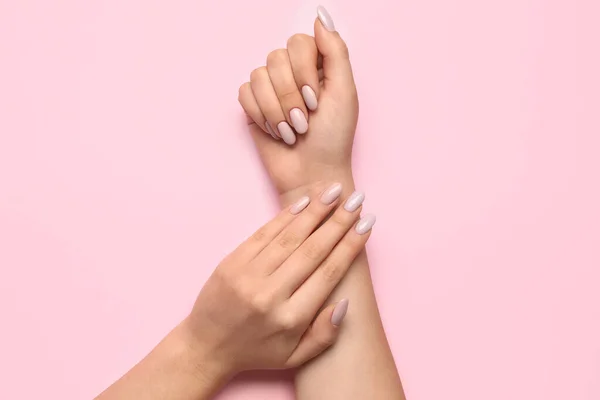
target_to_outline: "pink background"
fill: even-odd
[[[600,398],[600,106],[598,1],[371,0],[367,2],[339,0],[325,3],[350,47],[361,98],[361,115],[355,155],[357,181],[367,194],[366,208],[380,217],[370,248],[373,273],[383,318],[409,399],[512,400],[596,400]],[[317,3],[306,1],[0,0],[0,399],[80,399],[93,397],[135,363],[187,313],[201,285],[221,258],[276,210],[272,195],[246,130],[237,101],[237,88],[272,49],[284,45],[287,37],[298,31],[310,33]],[[221,399],[292,398],[288,383],[258,375],[230,386]]]

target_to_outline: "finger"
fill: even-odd
[[[375,222],[375,216],[369,214],[361,218],[354,228],[349,231],[312,275],[297,289],[290,299],[290,303],[294,309],[302,310],[307,313],[306,316],[314,315],[324,302],[346,273],[354,260],[363,249],[370,235],[373,226]]]
[[[249,238],[240,245],[232,254],[236,259],[242,262],[249,262],[264,249],[296,218],[305,210],[310,203],[310,198],[306,195],[297,200],[294,204],[283,210],[274,218],[259,229]]]
[[[301,365],[320,354],[330,347],[336,340],[339,334],[340,326],[347,312],[349,301],[345,299],[337,303],[330,305],[323,310],[309,327],[301,339],[298,345],[286,363],[286,367],[292,368]]]
[[[336,90],[354,90],[354,80],[347,45],[336,30],[332,19],[330,15],[324,7],[319,6],[317,10],[318,17],[315,21],[314,27],[315,39],[318,50],[323,55],[323,62],[324,82],[325,86],[331,85]]]
[[[308,128],[308,113],[301,94],[295,82],[291,64],[287,50],[283,49],[279,49],[270,53],[267,59],[267,70],[272,84],[279,100],[280,105],[287,120],[299,134],[303,134],[307,132]]]
[[[341,184],[335,183],[318,195],[313,197],[318,197],[311,201],[305,211],[297,218],[280,232],[264,249],[253,261],[258,266],[255,268],[261,268],[267,276],[272,274],[311,234],[326,217],[336,205],[342,190]]]
[[[319,90],[320,89],[318,71],[318,50],[314,38],[308,35],[302,34],[297,34],[292,36],[288,39],[287,46],[288,55],[291,63],[293,74],[297,87],[301,92],[303,98],[306,105],[309,110],[313,111],[317,109]]]
[[[269,125],[260,108],[253,94],[250,82],[245,82],[239,89],[238,101],[244,110],[246,114],[251,120],[249,124],[254,123],[264,131],[272,136],[275,140],[280,140]]]
[[[296,142],[296,137],[290,126],[287,122],[276,93],[271,81],[266,67],[261,67],[254,70],[251,74],[251,88],[258,105],[270,126],[276,134],[282,138],[287,145],[292,145]]]
[[[360,214],[360,209],[365,197],[362,192],[355,192],[346,199],[343,206],[339,207],[332,216],[307,239],[274,273],[272,278],[284,297],[289,297],[306,281],[332,251],[338,243],[354,225]]]

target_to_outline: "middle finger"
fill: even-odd
[[[267,59],[267,69],[272,83],[287,121],[293,126],[297,133],[302,134],[306,133],[308,129],[308,113],[302,96],[297,86],[294,76],[289,56],[287,50],[283,49],[279,49],[270,53]]]

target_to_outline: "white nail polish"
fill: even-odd
[[[353,212],[357,210],[364,201],[365,197],[365,193],[356,191],[350,196],[349,196],[344,205],[344,209],[349,212]]]
[[[307,196],[303,196],[305,197],[300,198],[295,204],[290,207],[290,213],[294,215],[298,214],[302,211],[308,206],[310,202],[310,198]]]
[[[335,26],[332,18],[328,11],[322,6],[318,6],[317,10],[317,14],[320,21],[327,30],[332,32],[335,31]]]
[[[276,125],[281,136],[285,143],[289,145],[293,145],[296,141],[296,136],[287,122],[283,121]]]
[[[303,134],[307,132],[308,128],[308,122],[302,110],[298,108],[295,108],[290,111],[290,117],[292,124],[294,128],[298,134]]]
[[[361,235],[366,233],[371,230],[374,225],[376,221],[376,219],[375,215],[371,214],[367,214],[359,220],[355,227],[355,231],[359,234]]]
[[[311,87],[307,85],[304,85],[301,90],[303,98],[308,109],[314,112],[317,108],[318,104],[317,98],[315,93]]]

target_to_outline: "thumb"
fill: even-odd
[[[290,368],[298,366],[317,356],[331,346],[337,339],[339,332],[339,327],[347,312],[349,302],[346,298],[335,304],[330,305],[321,311],[315,320],[302,337],[298,345],[286,363],[286,367]]]
[[[354,80],[347,45],[336,30],[334,25],[333,20],[328,12],[323,6],[319,6],[317,10],[318,17],[315,21],[314,27],[315,39],[317,47],[323,58],[323,68],[324,82],[325,86],[331,85],[336,90],[341,90],[349,88],[354,88]]]

